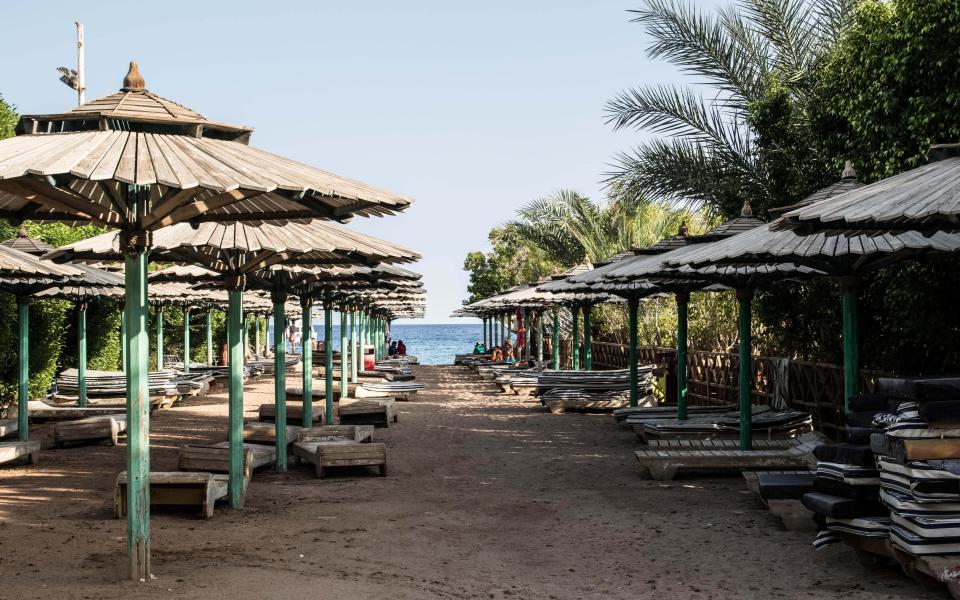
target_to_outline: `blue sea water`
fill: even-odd
[[[416,356],[421,364],[452,364],[455,355],[468,353],[472,351],[475,341],[484,339],[482,324],[417,324],[393,324],[391,330],[392,339],[404,341],[408,354]],[[333,326],[334,350],[340,350],[340,329],[338,323]],[[323,325],[314,323],[314,331],[317,339],[323,339]],[[272,322],[268,339],[272,340]],[[299,352],[298,344],[292,351]]]

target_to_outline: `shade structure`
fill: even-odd
[[[131,63],[118,97],[98,100],[64,114],[23,116],[17,127],[18,136],[0,142],[0,216],[18,221],[26,219],[100,223],[121,230],[117,248],[123,256],[125,278],[124,351],[127,380],[127,536],[130,578],[145,582],[150,576],[149,495],[149,392],[147,384],[147,256],[153,241],[151,232],[177,223],[232,222],[321,218],[344,222],[356,215],[387,215],[410,207],[410,199],[247,146],[250,129],[216,123],[193,111],[176,109],[149,91],[135,63]],[[239,355],[239,340],[232,339],[231,355]],[[239,311],[239,294],[230,301]],[[239,319],[230,321],[239,330]]]
[[[873,183],[839,196],[811,204],[786,213],[780,227],[795,229],[802,234],[823,231],[834,233],[857,231],[914,231],[927,232],[960,230],[960,144],[938,144],[928,149],[928,164]]]

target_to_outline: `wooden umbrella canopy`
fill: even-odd
[[[407,209],[413,200],[249,146],[251,129],[214,122],[193,111],[148,91],[136,64],[132,62],[119,93],[97,100],[65,113],[23,116],[17,127],[17,136],[0,142],[0,216],[19,223],[26,219],[97,223],[121,230],[115,246],[124,259],[127,374],[127,536],[130,578],[144,582],[150,578],[149,493],[149,414],[147,312],[147,255],[154,243],[152,232],[180,223],[289,221],[316,218],[346,222],[355,215],[372,216],[392,214]],[[228,341],[233,362],[241,363],[240,281],[233,281]],[[231,427],[231,462],[241,461],[239,430]],[[231,379],[232,396],[239,397],[242,392],[238,371]],[[239,505],[238,483],[232,482],[231,505]],[[273,252],[273,256],[296,253]],[[258,257],[246,262],[262,263]]]

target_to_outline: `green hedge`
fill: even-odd
[[[33,302],[29,309],[29,366],[30,370],[29,393],[31,398],[41,397],[47,392],[57,371],[58,363],[65,341],[67,315],[71,303],[61,300],[43,300]],[[0,314],[3,318],[0,322],[0,412],[4,412],[7,406],[16,399],[18,386],[19,321],[15,296],[0,293]]]

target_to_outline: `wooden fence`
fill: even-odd
[[[816,428],[833,437],[838,438],[843,426],[843,373],[840,365],[762,356],[754,356],[753,361],[754,387],[751,394],[754,404],[769,404],[777,394],[791,407],[812,414]],[[688,380],[688,399],[691,405],[709,405],[736,404],[738,400],[738,378],[739,360],[736,354],[700,351],[690,351],[687,356]],[[667,398],[675,398],[676,352],[675,348],[641,347],[638,351],[638,362],[666,367]],[[593,342],[594,367],[601,369],[626,368],[629,362],[629,346],[607,342]],[[882,373],[871,371],[861,371],[861,390],[872,389],[874,380]]]

